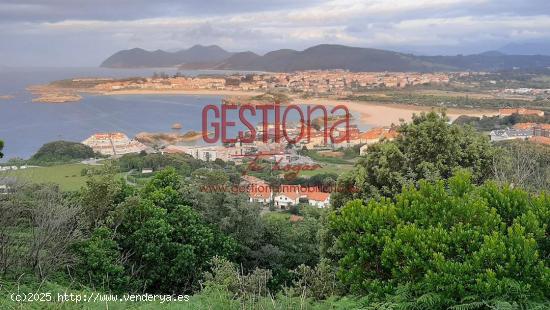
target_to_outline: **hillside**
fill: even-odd
[[[303,51],[298,51],[286,49],[270,52],[261,57],[251,55],[247,62],[243,60],[244,55],[236,55],[226,60],[215,67],[217,69],[249,70],[270,71],[287,71],[304,70],[327,69],[343,69],[353,71],[422,71],[441,70],[448,69],[443,66],[431,64],[418,59],[414,56],[390,51],[376,49],[352,47],[337,45],[331,45],[326,44],[314,46]],[[240,56],[235,60],[235,56]]]
[[[208,46],[196,45],[193,47],[175,52],[168,52],[160,50],[152,51],[147,51],[143,49],[137,48],[117,52],[102,62],[101,67],[118,68],[130,68],[153,67],[171,67],[184,64],[216,63],[231,56],[233,54],[215,45]]]
[[[300,51],[289,49],[283,49],[269,52],[262,56],[249,51],[236,53],[230,53],[216,46],[196,46],[188,50],[184,50],[174,53],[165,52],[160,50],[150,52],[140,49],[135,49],[118,52],[103,62],[102,67],[156,67],[179,66],[184,69],[254,70],[259,71],[286,72],[290,71],[328,69],[342,69],[352,71],[417,71],[421,72],[432,71],[450,71],[465,70],[486,71],[507,70],[515,68],[542,68],[550,66],[550,56],[536,55],[509,55],[493,51],[474,55],[440,56],[418,56],[386,50],[326,44],[322,44]]]

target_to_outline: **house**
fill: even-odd
[[[320,192],[322,191],[316,190],[318,191],[307,192],[306,195],[309,204],[318,208],[324,208],[329,206],[330,200],[330,193]]]
[[[149,174],[153,173],[153,169],[151,168],[143,168],[141,172],[143,174]]]
[[[92,148],[94,152],[109,156],[114,155],[120,155],[134,153],[139,153],[146,150],[148,148],[145,145],[136,140],[130,139],[123,133],[117,132],[112,133],[97,133],[91,136],[81,143]]]
[[[254,203],[269,204],[273,199],[273,193],[270,188],[267,184],[265,185],[253,186],[249,189],[248,193],[249,197],[249,201]]]
[[[276,193],[274,197],[274,202],[275,206],[280,206],[278,207],[284,208],[288,207],[292,205],[295,205],[299,203],[300,193],[297,191],[281,191],[277,193]]]
[[[526,139],[532,136],[533,136],[533,130],[531,129],[522,129],[506,128],[508,129],[498,130],[494,130],[490,132],[490,137],[491,141],[501,141],[517,139]]]
[[[249,197],[249,201],[255,203],[268,204],[273,201],[273,192],[269,184],[263,180],[253,176],[249,175],[241,175],[241,181],[240,186],[247,186],[247,192]]]
[[[376,143],[383,139],[390,140],[390,141],[396,138],[398,134],[395,128],[381,127],[373,128],[359,135],[359,140],[360,138],[361,143],[371,144]]]

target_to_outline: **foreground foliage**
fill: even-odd
[[[333,253],[339,264],[339,275],[344,284],[348,285],[353,293],[370,296],[374,300],[389,302],[388,296],[395,296],[394,300],[400,299],[410,306],[416,305],[423,309],[441,309],[462,304],[470,304],[474,308],[482,308],[491,301],[498,300],[517,305],[528,305],[532,302],[543,302],[550,297],[550,248],[548,240],[550,219],[550,195],[532,196],[520,189],[501,187],[491,183],[480,186],[473,185],[470,174],[461,173],[447,181],[421,181],[418,189],[413,186],[407,188],[392,201],[388,199],[372,200],[366,204],[359,200],[352,201],[330,217],[330,225],[336,239]]]
[[[338,183],[341,188],[352,188],[356,191],[335,193],[332,197],[332,203],[336,208],[340,207],[349,200],[358,198],[366,200],[371,198],[392,197],[401,191],[404,186],[413,184],[422,179],[432,180],[445,179],[451,176],[454,170],[463,168],[470,169],[474,182],[482,182],[491,176],[491,168],[495,151],[488,138],[477,133],[472,128],[448,124],[445,114],[430,113],[414,116],[411,123],[402,124],[398,129],[399,135],[394,141],[386,141],[372,145],[368,148],[367,153],[357,164],[355,169],[349,173],[344,174],[339,178]]]

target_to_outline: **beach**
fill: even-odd
[[[361,114],[361,121],[374,126],[389,126],[392,124],[399,124],[400,120],[410,121],[413,115],[423,112],[428,112],[432,110],[440,111],[443,108],[433,107],[397,104],[379,103],[381,104],[355,101],[317,98],[311,98],[309,99],[295,99],[293,104],[321,105],[333,107],[339,105],[345,105],[351,112],[355,112]],[[489,116],[498,115],[498,110],[484,109],[447,108],[446,108],[446,113],[451,121],[462,115],[464,115],[480,117],[484,115]]]
[[[351,112],[360,113],[361,121],[374,126],[389,126],[393,124],[399,124],[400,120],[411,121],[413,114],[435,110],[440,111],[443,108],[435,107],[421,106],[387,103],[374,103],[346,100],[342,100],[323,98],[316,98],[300,99],[296,97],[292,97],[292,104],[321,105],[333,107],[339,105],[345,105]],[[193,90],[153,90],[146,89],[142,90],[126,90],[103,92],[100,94],[107,95],[172,95],[223,96],[239,96],[250,97],[264,94],[263,92],[245,91],[221,90],[191,89]],[[481,117],[485,115],[490,116],[498,115],[498,109],[478,109],[456,108],[446,108],[446,113],[451,121],[462,115]]]

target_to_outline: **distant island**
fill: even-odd
[[[101,67],[116,68],[143,68],[176,67],[183,69],[243,70],[250,71],[287,72],[305,70],[317,70],[342,69],[354,72],[367,71],[427,72],[444,71],[487,71],[508,70],[516,68],[541,68],[550,67],[550,56],[538,55],[513,55],[505,54],[499,51],[490,51],[483,53],[470,55],[442,56],[420,56],[379,49],[346,46],[342,45],[322,44],[301,51],[286,49],[275,50],[262,55],[249,51],[233,53],[215,45],[208,46],[196,45],[190,48],[174,52],[168,52],[160,50],[148,51],[138,48],[119,51],[102,62]]]

